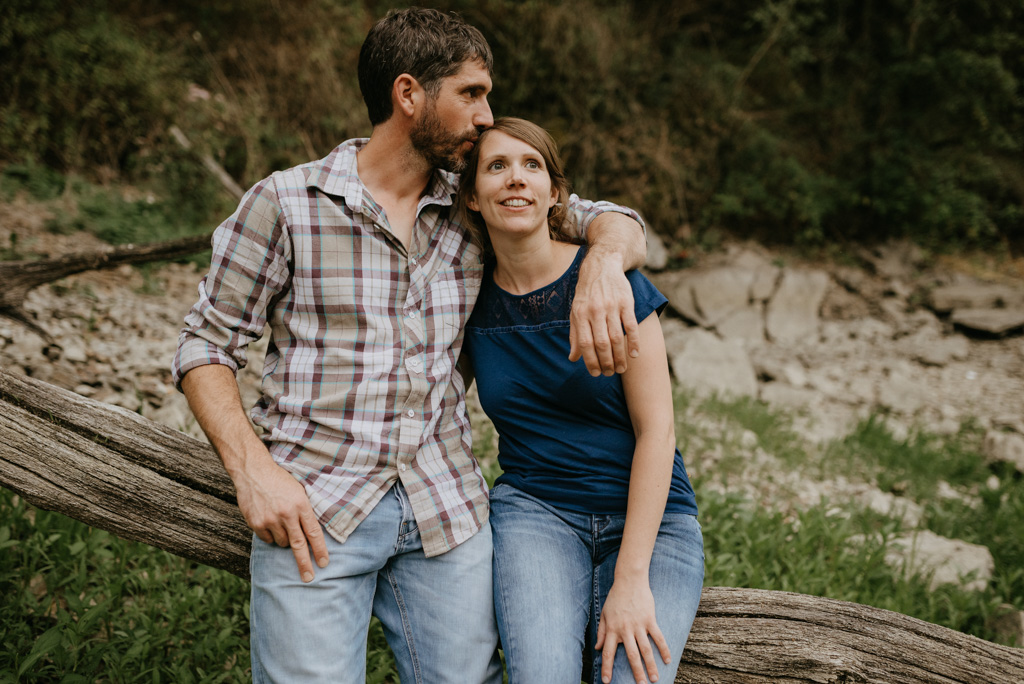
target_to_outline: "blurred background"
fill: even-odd
[[[841,252],[851,243],[905,237],[939,252],[971,247],[1015,257],[1024,249],[1024,4],[1016,0],[729,0],[575,1],[448,0],[429,5],[458,12],[484,32],[495,53],[494,114],[527,117],[549,128],[561,144],[577,192],[633,205],[670,244],[714,247],[726,235]],[[90,222],[102,224],[108,242],[143,242],[212,230],[234,203],[201,167],[196,153],[211,155],[243,188],[280,168],[323,156],[341,141],[370,134],[355,75],[359,46],[371,24],[397,3],[347,0],[146,0],[6,0],[0,8],[0,158],[3,186],[28,189],[38,198],[74,196],[77,201],[53,219],[51,229],[73,231]],[[195,146],[186,153],[168,132],[177,125]],[[138,194],[103,192],[111,184],[130,185]]]

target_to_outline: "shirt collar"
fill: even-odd
[[[322,159],[312,163],[307,178],[307,187],[316,188],[327,194],[343,198],[347,205],[354,210],[363,208],[366,189],[358,175],[357,154],[368,142],[368,138],[357,138],[346,141],[338,146]],[[421,207],[427,204],[451,205],[458,188],[458,178],[455,174],[436,168],[420,202]]]

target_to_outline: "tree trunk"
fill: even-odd
[[[233,487],[210,446],[118,407],[102,404],[50,385],[0,370],[0,482],[40,508],[55,510],[89,524],[247,578],[251,534],[236,507]],[[696,684],[841,683],[893,684],[923,682],[978,684],[1021,684],[1024,680],[1024,650],[1009,648],[893,612],[852,603],[785,592],[707,587],[675,682]]]

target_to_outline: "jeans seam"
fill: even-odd
[[[395,579],[394,574],[390,569],[385,569],[383,572],[395,596],[395,601],[401,617],[403,637],[404,637],[409,654],[415,682],[422,683],[422,674],[420,665],[412,637],[412,629],[408,617],[407,607],[402,594]]]

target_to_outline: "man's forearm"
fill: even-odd
[[[646,243],[643,228],[636,220],[622,213],[611,211],[606,211],[593,219],[587,228],[588,258],[596,257],[600,259],[621,259],[623,271],[638,268],[646,262]]]
[[[194,368],[183,377],[181,386],[194,416],[215,449],[232,479],[237,481],[237,475],[250,458],[269,457],[269,453],[250,425],[240,399],[237,383],[231,369],[224,365],[213,364]]]

